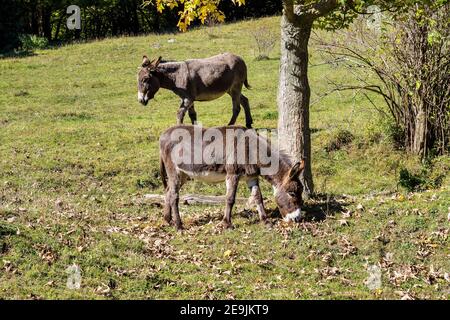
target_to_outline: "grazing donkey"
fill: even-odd
[[[236,126],[208,128],[203,128],[199,126],[181,125],[169,128],[160,136],[160,163],[161,175],[165,189],[164,219],[169,223],[173,223],[178,230],[182,229],[182,223],[180,218],[178,205],[180,188],[189,179],[194,179],[210,183],[214,183],[226,181],[226,207],[222,225],[227,228],[232,227],[231,218],[231,213],[235,200],[239,180],[243,179],[251,190],[251,198],[256,204],[261,222],[270,225],[264,208],[262,196],[257,178],[261,176],[273,186],[275,199],[281,214],[286,221],[299,221],[301,217],[300,206],[302,202],[301,196],[303,189],[299,176],[304,168],[304,161],[293,164],[288,156],[271,145],[269,140],[259,135],[252,129]]]
[[[241,93],[243,84],[250,89],[247,79],[247,68],[245,62],[239,57],[230,53],[225,53],[203,59],[195,59],[178,62],[162,62],[161,57],[151,61],[144,55],[142,65],[138,73],[138,101],[144,105],[148,104],[149,100],[153,98],[156,93],[161,87],[172,91],[181,98],[181,104],[177,116],[177,124],[182,124],[186,110],[193,124],[197,121],[197,116],[194,107],[194,101],[208,101],[216,99],[227,93],[232,97],[233,113],[229,125],[234,125],[240,111],[240,104],[244,108],[247,128],[251,128],[253,122],[248,99]]]

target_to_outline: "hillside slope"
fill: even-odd
[[[146,108],[139,105],[136,98],[136,74],[143,55],[178,60],[208,56],[227,51],[241,55],[247,63],[252,90],[244,90],[250,101],[255,128],[276,128],[276,98],[279,56],[277,47],[269,60],[256,61],[252,34],[263,25],[278,38],[279,16],[263,19],[194,30],[188,33],[116,38],[40,51],[34,56],[0,61],[0,298],[287,298],[449,298],[449,248],[447,215],[450,204],[448,157],[443,157],[423,168],[418,160],[394,149],[389,141],[389,132],[370,103],[350,92],[318,99],[327,89],[327,78],[341,79],[348,76],[346,69],[322,64],[322,57],[312,47],[310,77],[312,90],[311,125],[313,132],[313,168],[317,191],[321,196],[307,203],[308,220],[298,226],[277,223],[272,231],[258,225],[256,214],[238,206],[233,214],[236,229],[224,232],[217,228],[223,207],[181,206],[188,230],[180,235],[163,223],[161,207],[143,200],[144,193],[161,193],[158,158],[158,140],[161,132],[175,123],[179,99],[170,92],[161,90]],[[418,173],[428,168],[442,182],[431,190],[409,193],[398,187],[398,175],[401,167]],[[231,116],[231,98],[225,96],[215,101],[195,104],[199,119],[205,126],[226,124]],[[225,186],[191,182],[182,191],[223,195]],[[371,291],[364,283],[369,265],[378,265],[382,273],[382,286]],[[82,280],[80,289],[67,289],[67,268],[73,264],[80,266]],[[270,187],[264,183],[263,189],[270,212],[275,209]],[[347,144],[328,150],[349,133],[353,136]],[[249,196],[243,185],[239,190],[240,196]],[[243,111],[237,123],[244,124]],[[274,223],[280,221],[273,212]],[[373,97],[381,108],[382,101]]]

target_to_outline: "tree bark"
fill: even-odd
[[[281,21],[281,46],[280,75],[278,93],[278,108],[279,112],[278,131],[280,147],[288,152],[295,160],[299,161],[303,158],[305,161],[305,168],[301,180],[304,186],[304,196],[309,197],[314,191],[314,189],[311,166],[311,142],[309,120],[310,87],[308,80],[308,44],[312,27],[312,21],[304,19],[300,20],[289,15],[291,14],[284,9]]]
[[[51,22],[51,14],[52,10],[50,6],[44,4],[41,8],[42,29],[43,35],[48,41],[52,41],[51,33],[52,29]]]
[[[59,35],[61,28],[62,23],[64,18],[65,18],[65,12],[60,12],[60,16],[57,23],[55,33],[53,39],[54,41],[58,41]]]
[[[426,141],[427,133],[427,119],[426,114],[424,110],[420,109],[417,113],[414,120],[414,128],[413,135],[411,143],[411,152],[418,155],[422,157],[426,156],[427,145]]]

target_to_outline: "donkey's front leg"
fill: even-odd
[[[189,98],[182,98],[181,104],[177,114],[177,124],[183,124],[183,122],[185,114],[190,108],[193,104],[193,100]]]
[[[233,207],[235,203],[236,194],[239,180],[239,176],[234,174],[227,174],[226,181],[227,192],[226,195],[226,204],[225,213],[223,218],[222,225],[226,228],[232,228],[231,218],[231,214]]]

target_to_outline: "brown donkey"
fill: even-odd
[[[269,140],[258,134],[252,129],[236,126],[208,128],[197,126],[178,125],[170,128],[163,133],[160,138],[160,163],[161,175],[165,189],[164,219],[169,223],[173,223],[178,230],[182,228],[178,205],[180,188],[188,179],[194,179],[210,183],[214,183],[226,181],[226,208],[222,223],[227,228],[232,227],[231,220],[231,214],[235,199],[239,180],[243,179],[251,190],[251,197],[256,204],[261,222],[269,224],[263,204],[263,200],[258,181],[260,175],[274,187],[275,200],[284,219],[298,221],[301,217],[300,206],[302,202],[301,196],[303,188],[299,180],[299,176],[304,168],[304,161],[293,164],[287,155],[272,146]]]
[[[161,88],[170,90],[181,98],[181,104],[177,116],[177,124],[182,124],[187,110],[193,125],[197,120],[197,116],[194,107],[194,101],[208,101],[216,99],[227,93],[232,97],[233,113],[229,125],[234,125],[240,111],[240,104],[244,109],[246,121],[246,126],[250,129],[253,122],[248,99],[241,93],[243,85],[250,89],[247,79],[247,68],[245,63],[242,58],[230,53],[225,53],[203,59],[195,59],[178,62],[162,62],[161,57],[151,61],[144,55],[142,65],[138,73],[138,101],[144,105],[148,104],[149,100],[153,98],[157,91]]]

